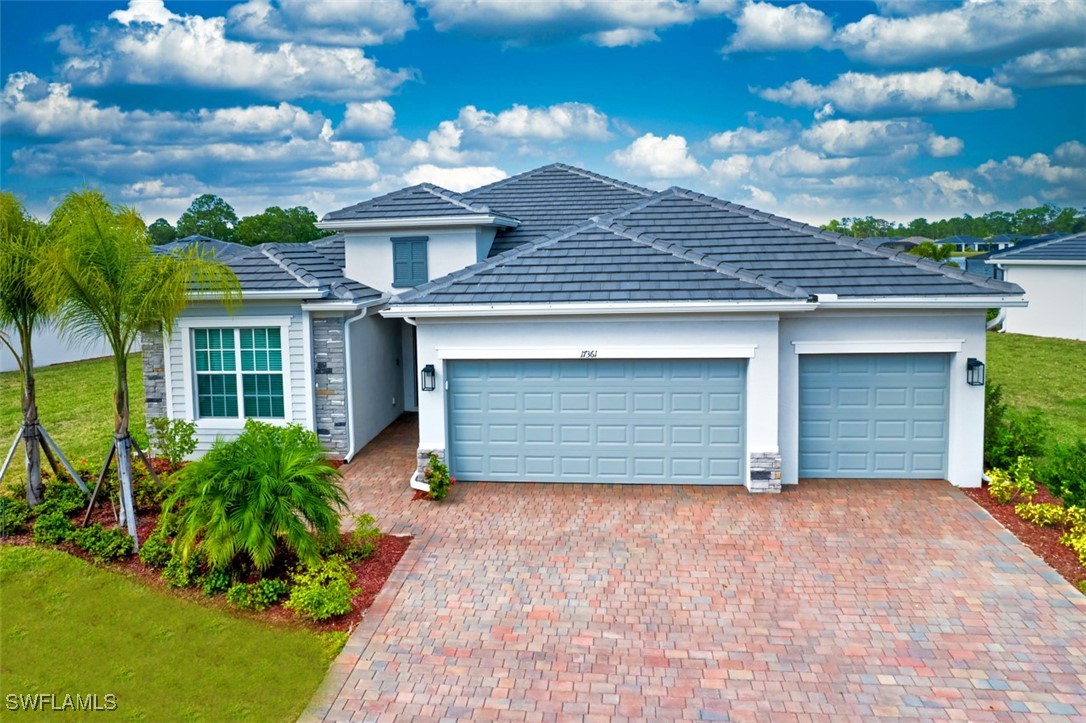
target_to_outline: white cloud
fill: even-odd
[[[991,61],[1010,58],[1025,52],[1047,48],[1081,46],[1086,33],[1086,4],[1078,0],[1044,0],[1040,2],[1027,0],[970,0],[962,6],[903,18],[869,15],[840,29],[835,36],[835,42],[850,58],[878,65],[933,65],[965,60]]]
[[[259,0],[251,0],[231,7],[227,15],[227,29],[234,35],[248,39],[301,42],[317,45],[333,45],[351,47],[374,45],[401,41],[407,32],[416,28],[413,7],[399,0]]]
[[[462,31],[480,37],[512,43],[532,43],[579,37],[602,46],[636,45],[658,39],[657,31],[678,25],[689,24],[702,17],[722,14],[735,6],[736,0],[644,0],[634,1],[594,0],[549,0],[545,2],[511,2],[507,0],[419,0],[438,31]]]
[[[395,111],[391,105],[383,100],[378,100],[360,103],[347,103],[343,120],[336,132],[345,137],[371,138],[382,137],[391,133],[395,119]]]
[[[466,130],[485,135],[505,138],[556,141],[573,139],[604,140],[610,138],[607,116],[588,104],[569,102],[538,108],[532,108],[517,104],[496,114],[470,105],[461,109],[458,116],[458,125]]]
[[[632,173],[657,179],[674,178],[687,178],[699,175],[705,170],[690,154],[684,136],[672,134],[662,138],[651,133],[646,133],[632,142],[627,148],[614,151],[608,157],[612,162]]]
[[[429,164],[423,164],[408,170],[403,176],[404,181],[410,185],[428,182],[453,191],[464,191],[501,180],[508,176],[500,168],[489,166],[439,167]]]
[[[1049,202],[1077,205],[1082,205],[1082,199],[1086,197],[1086,145],[1078,141],[1070,141],[1057,147],[1051,156],[1038,152],[1027,157],[1012,155],[1001,161],[989,160],[977,169],[980,176],[993,185],[1016,189],[1023,195],[1029,193]]]
[[[158,86],[180,84],[201,88],[245,90],[282,99],[309,97],[335,99],[375,98],[387,95],[413,75],[409,70],[391,71],[381,68],[358,48],[327,48],[301,44],[283,43],[271,46],[230,40],[225,35],[225,17],[178,16],[159,9],[161,3],[140,3],[133,0],[128,9],[110,15],[118,24],[99,31],[84,53],[68,55],[61,68],[65,77],[74,83],[95,86],[122,84]],[[60,46],[74,48],[75,42],[69,39]]]
[[[1010,61],[999,67],[995,76],[997,82],[1025,88],[1067,85],[1086,85],[1086,46],[1051,50],[1037,51]]]
[[[724,52],[747,51],[804,50],[825,45],[833,34],[832,22],[825,14],[803,3],[794,4],[783,7],[766,2],[748,2],[743,8],[741,14],[735,19],[737,30]]]
[[[956,3],[955,0],[874,0],[880,14],[886,16],[909,16],[929,13],[947,9],[955,4],[960,5],[960,1]]]
[[[957,155],[965,147],[961,139],[937,135],[929,124],[917,119],[870,120],[852,121],[836,119],[817,123],[802,133],[802,144],[811,149],[838,156],[882,155],[922,148],[930,155],[940,157]]]
[[[780,118],[763,121],[752,115],[750,121],[764,127],[749,126],[721,132],[708,137],[708,146],[715,152],[730,153],[779,148],[792,142],[797,134],[798,124],[786,122]]]
[[[829,103],[838,111],[862,115],[889,115],[905,113],[942,113],[1013,107],[1016,101],[1012,92],[989,79],[982,82],[958,72],[934,69],[920,72],[911,72],[882,75],[848,72],[840,76],[827,85],[815,85],[804,79],[793,81],[778,88],[755,90],[762,98],[792,106],[819,108]]]
[[[51,136],[84,135],[116,131],[121,128],[126,116],[116,107],[101,109],[96,101],[71,97],[71,85],[60,83],[46,83],[30,72],[19,72],[8,76],[2,92],[2,102],[3,112],[0,116],[5,131],[19,131],[36,136]]]

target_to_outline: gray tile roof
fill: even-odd
[[[164,244],[153,246],[152,250],[156,253],[172,253],[179,252],[186,253],[193,248],[197,248],[200,253],[210,255],[220,260],[224,260],[230,257],[242,255],[249,252],[250,247],[240,244],[221,240],[201,235],[192,235]]]
[[[677,187],[641,199],[617,212],[543,237],[400,295],[393,303],[430,304],[483,304],[576,301],[637,301],[806,299],[812,294],[836,294],[843,297],[958,296],[1022,293],[1017,286],[966,273],[957,268],[818,229]]]
[[[521,223],[515,229],[499,229],[491,251],[492,256],[582,222],[594,216],[605,214],[650,196],[653,191],[564,164],[556,163],[526,172],[464,193],[462,198],[473,203],[483,203],[496,212],[516,219]]]
[[[323,217],[322,221],[359,220],[377,220],[407,218],[420,218],[470,216],[490,213],[490,209],[481,204],[468,202],[459,194],[428,183],[424,183],[392,192],[327,214]]]
[[[382,292],[346,278],[343,274],[343,240],[341,236],[334,236],[311,243],[264,244],[254,247],[248,254],[223,260],[237,276],[243,291],[314,291],[321,299],[341,301],[362,302],[382,298]]]
[[[988,258],[988,263],[999,263],[1005,261],[1086,261],[1086,232],[1049,240],[1023,245],[1017,245],[1011,248],[991,254]]]

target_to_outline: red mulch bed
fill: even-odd
[[[1067,546],[1060,544],[1059,539],[1065,530],[1054,527],[1041,527],[1028,522],[1018,517],[1014,510],[1016,500],[1006,504],[1000,504],[990,497],[986,483],[982,488],[967,488],[963,490],[972,500],[985,509],[1024,544],[1073,585],[1077,585],[1086,579],[1086,566],[1081,565],[1077,554]],[[1060,500],[1052,495],[1043,485],[1038,485],[1038,492],[1033,498],[1033,503],[1049,503],[1060,504]]]
[[[419,490],[415,490],[412,497],[412,501],[425,500],[429,500],[429,494],[427,491]]]
[[[280,603],[260,612],[241,611],[229,606],[222,594],[209,599],[197,588],[172,588],[161,578],[161,571],[147,566],[135,555],[125,559],[101,565],[133,578],[151,587],[167,591],[184,599],[225,610],[234,615],[286,625],[299,625],[317,632],[351,631],[375,599],[413,539],[409,536],[383,535],[379,542],[375,554],[370,558],[349,564],[357,576],[356,586],[360,591],[352,600],[352,610],[347,614],[321,622],[304,621]],[[153,510],[141,510],[138,514],[138,534],[141,541],[146,539],[157,525],[159,513]],[[110,504],[97,504],[89,520],[107,526],[116,524]],[[18,545],[34,545],[29,531],[4,538],[3,544]],[[90,557],[72,543],[63,543],[56,548],[90,562]],[[77,527],[81,524],[84,511],[71,518]]]

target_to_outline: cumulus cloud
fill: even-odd
[[[506,110],[496,113],[478,109],[472,105],[461,108],[458,117],[458,124],[466,130],[485,135],[505,138],[556,141],[573,139],[604,140],[610,138],[607,116],[589,104],[571,102],[556,104],[548,107],[532,108],[517,104]]]
[[[766,2],[748,2],[735,20],[737,30],[724,52],[749,51],[806,50],[825,45],[832,36],[833,28],[830,19],[822,12],[802,3],[782,7]]]
[[[395,119],[395,111],[389,103],[383,100],[355,103],[347,103],[343,120],[336,132],[343,137],[374,138],[386,136],[391,133]]]
[[[979,175],[993,184],[1022,191],[1036,189],[1039,181],[1042,185],[1035,195],[1047,202],[1081,205],[1082,199],[1086,197],[1086,145],[1078,141],[1070,141],[1057,147],[1051,156],[1038,152],[1026,157],[1015,155],[1009,156],[1001,161],[989,160],[978,168]]]
[[[232,34],[243,38],[262,41],[273,40],[348,47],[376,45],[401,41],[407,32],[416,28],[413,7],[399,0],[258,0],[249,0],[230,8],[227,15],[227,29]]]
[[[615,2],[611,0],[550,0],[546,2],[511,2],[503,0],[419,0],[438,31],[460,31],[480,37],[518,44],[546,42],[578,37],[605,47],[636,45],[658,39],[657,31],[680,25],[687,25],[702,17],[719,15],[733,8],[737,0],[646,0],[642,2]]]
[[[934,65],[966,60],[995,61],[1007,59],[1026,52],[1048,48],[1081,46],[1086,33],[1086,4],[1078,0],[1047,0],[1040,2],[1025,0],[970,0],[961,6],[907,17],[888,17],[869,15],[840,29],[835,36],[835,42],[850,58],[878,65]]]
[[[1013,92],[988,78],[982,82],[958,72],[933,69],[925,71],[881,75],[847,72],[826,85],[816,85],[805,79],[796,80],[777,88],[755,90],[762,98],[787,105],[823,109],[822,116],[830,115],[834,110],[859,115],[891,115],[905,113],[943,113],[1014,107],[1015,99]]]
[[[492,166],[439,167],[431,164],[422,164],[407,171],[403,176],[404,181],[410,185],[428,182],[453,191],[465,191],[507,178],[507,174],[499,168]]]
[[[836,156],[886,155],[898,152],[912,153],[913,149],[922,149],[929,155],[936,157],[945,157],[959,154],[965,145],[960,138],[942,136],[936,133],[929,124],[917,119],[871,120],[852,121],[836,119],[817,123],[802,133],[802,144],[808,148]]]
[[[181,84],[193,87],[248,91],[281,99],[309,97],[335,100],[379,97],[387,95],[413,75],[407,70],[392,71],[382,68],[357,48],[327,47],[288,43],[267,45],[227,39],[225,17],[180,16],[167,11],[159,0],[132,0],[128,9],[110,14],[115,23],[97,32],[82,53],[68,55],[61,68],[64,78],[78,85],[103,86],[116,84],[157,85]],[[77,47],[78,43],[70,37],[58,45],[61,50]]]
[[[794,122],[789,123],[779,118],[764,121],[752,115],[750,119],[752,125],[718,133],[709,137],[708,144],[711,150],[723,153],[732,153],[779,148],[792,142],[796,137],[798,130],[798,124]]]
[[[1015,59],[1000,66],[995,76],[997,82],[1026,88],[1052,86],[1086,84],[1086,46],[1037,51]]]
[[[705,170],[690,154],[686,140],[683,136],[672,134],[665,137],[659,137],[652,133],[646,133],[632,142],[628,147],[614,151],[607,157],[615,164],[640,177],[648,177],[660,179],[675,178],[690,178],[701,174]]]

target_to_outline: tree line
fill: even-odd
[[[1016,211],[994,211],[975,217],[968,214],[943,220],[931,221],[921,217],[904,224],[897,223],[872,216],[835,219],[823,225],[823,229],[859,238],[921,236],[933,239],[941,239],[961,235],[985,238],[1006,234],[1015,234],[1028,237],[1052,233],[1077,233],[1086,231],[1086,209],[1063,208],[1047,204],[1033,208],[1023,208]]]
[[[285,209],[276,206],[268,207],[264,212],[239,219],[233,207],[223,199],[213,194],[205,194],[196,198],[184,213],[179,217],[175,227],[166,218],[158,218],[146,228],[155,244],[165,244],[181,238],[197,235],[253,246],[265,243],[304,243],[324,237],[333,233],[316,228],[317,215],[304,205]]]

